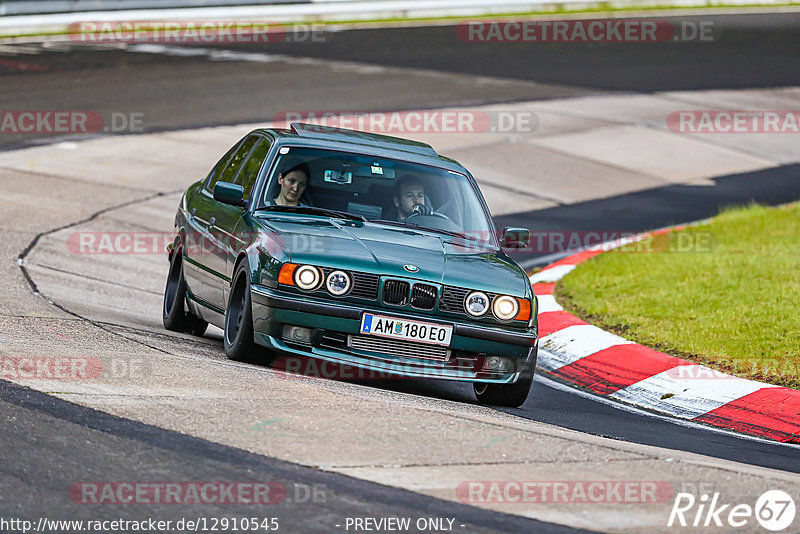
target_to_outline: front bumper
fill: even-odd
[[[401,313],[385,308],[359,306],[344,302],[326,301],[312,297],[295,295],[254,284],[251,289],[254,335],[256,342],[275,350],[299,356],[306,356],[399,377],[432,378],[461,381],[495,383],[515,383],[521,376],[533,374],[537,355],[537,338],[535,330],[521,331],[491,327],[409,313],[405,310]],[[422,358],[399,356],[354,349],[344,342],[347,336],[358,336],[363,312],[394,316],[407,319],[452,324],[453,330],[448,361],[439,361]],[[480,365],[485,356],[503,356],[515,362],[512,371],[503,373],[483,370]],[[304,344],[281,338],[284,324],[312,329],[314,333],[310,342]]]

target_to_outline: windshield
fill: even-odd
[[[452,171],[420,164],[351,153],[310,148],[295,148],[283,147],[269,178],[262,201],[264,209],[347,217],[392,226],[405,226],[463,238],[473,241],[495,243],[492,233],[492,226],[476,193],[466,176]]]

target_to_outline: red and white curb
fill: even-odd
[[[800,391],[735,377],[637,344],[592,325],[563,310],[553,295],[555,283],[581,263],[605,251],[654,235],[684,228],[676,227],[586,249],[553,263],[529,278],[539,301],[538,315],[540,339],[539,370],[594,393],[640,407],[686,420],[707,424],[785,443],[800,443]]]

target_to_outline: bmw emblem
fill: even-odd
[[[419,272],[420,268],[415,265],[411,264],[406,264],[405,266],[404,264],[404,269],[409,272],[414,273]]]

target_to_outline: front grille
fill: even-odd
[[[388,280],[384,283],[383,298],[384,304],[399,306],[407,305],[410,286],[409,282],[398,280]]]
[[[438,291],[436,286],[421,283],[417,283],[412,286],[411,298],[410,302],[412,307],[425,310],[430,310],[434,307]]]
[[[439,309],[442,311],[457,313],[465,313],[464,308],[464,301],[467,295],[470,291],[469,289],[450,286],[445,286],[443,289],[441,299],[439,305]]]
[[[376,274],[353,272],[353,287],[349,296],[370,300],[374,300],[377,298],[379,281],[379,275]]]
[[[399,357],[424,359],[442,362],[447,361],[449,357],[450,350],[446,347],[400,340],[383,339],[378,337],[364,336],[356,336],[352,335],[348,336],[350,347],[354,349],[364,351]]]

